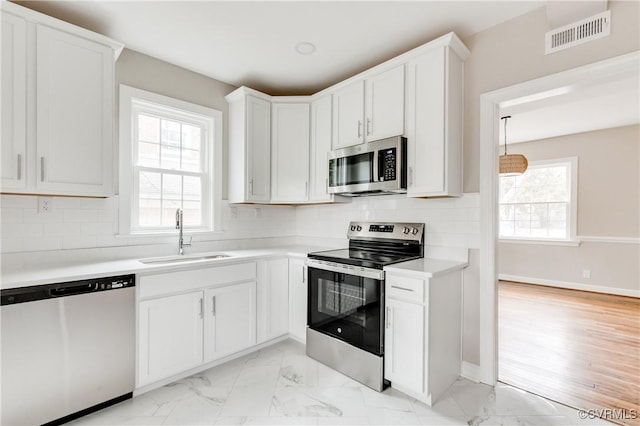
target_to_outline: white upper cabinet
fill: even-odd
[[[41,25],[37,25],[37,89],[36,94],[37,116],[37,159],[36,163],[38,192],[49,193],[108,196],[113,194],[113,120],[114,72],[113,53],[110,47]]]
[[[404,134],[404,105],[405,84],[404,66],[399,66],[365,80],[365,110],[364,137],[365,141],[373,141]]]
[[[310,153],[310,176],[309,201],[314,202],[322,202],[331,201],[332,197],[328,192],[328,153],[331,149],[332,133],[332,100],[330,95],[327,95],[311,103],[311,130]]]
[[[334,122],[333,133],[334,139],[333,148],[336,149],[403,134],[404,128],[404,66],[401,65],[363,80],[357,80],[344,87],[333,92],[333,116]]]
[[[272,156],[271,181],[272,187],[271,202],[307,202],[309,189],[309,126],[310,120],[309,103],[291,103],[274,100],[272,104],[272,139],[271,150]]]
[[[333,92],[333,149],[338,149],[363,143],[364,97],[364,81],[360,80],[352,83],[344,87]]]
[[[26,22],[23,18],[7,13],[2,13],[1,68],[2,113],[1,146],[1,156],[2,190],[24,189],[26,185],[25,160],[26,148]]]
[[[407,133],[408,145],[408,184],[407,193],[409,197],[458,196],[462,195],[463,173],[462,141],[463,123],[463,82],[464,62],[449,46],[440,46],[429,51],[414,59],[407,65],[408,71],[407,93],[408,101]]]
[[[113,196],[114,63],[123,46],[111,39],[8,2],[2,2],[2,168],[2,192],[88,196]]]
[[[271,197],[270,191],[271,167],[271,104],[269,98],[265,95],[247,88],[242,87],[226,96],[229,107],[229,184],[228,196],[231,203],[257,202],[269,202]]]

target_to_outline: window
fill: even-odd
[[[554,240],[575,240],[576,230],[576,192],[577,158],[569,158],[555,160],[530,162],[528,169],[524,174],[515,176],[499,176],[499,234],[501,239]]]
[[[122,85],[120,89],[120,228],[120,234],[153,234],[174,231],[176,220],[176,209],[184,209],[184,228],[203,232],[217,230],[219,223],[221,176],[221,112],[197,105]]]

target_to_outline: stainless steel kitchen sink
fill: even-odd
[[[216,253],[214,254],[186,255],[182,255],[162,257],[154,258],[140,259],[139,262],[146,264],[167,264],[176,263],[191,262],[209,260],[222,259],[232,257],[226,254],[220,253]]]

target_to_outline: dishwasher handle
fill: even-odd
[[[82,283],[84,284],[63,286],[55,288],[51,288],[49,291],[49,295],[52,297],[62,297],[81,294],[90,293],[94,292],[99,290],[99,283]]]

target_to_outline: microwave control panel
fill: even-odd
[[[391,181],[396,180],[396,148],[390,148],[382,150],[378,151],[379,165],[379,181]]]

